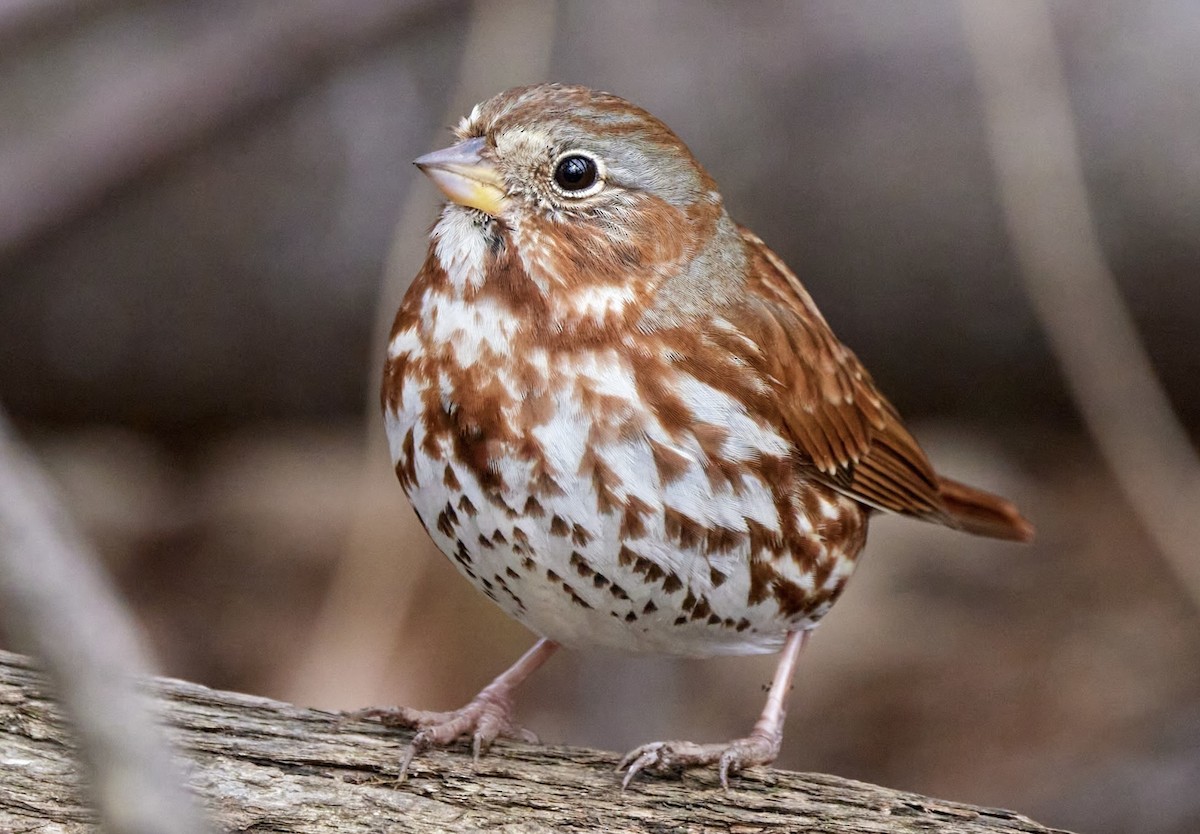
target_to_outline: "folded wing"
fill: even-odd
[[[837,339],[798,279],[758,237],[742,229],[752,267],[747,270],[751,283],[744,299],[726,314],[731,324],[748,335],[759,350],[751,362],[775,389],[773,399],[782,423],[798,447],[802,465],[811,468],[814,476],[866,505],[944,524],[983,535],[1018,540],[1030,540],[1033,530],[1012,504],[1001,498],[939,476],[891,403],[882,395],[855,355]]]

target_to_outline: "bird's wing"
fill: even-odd
[[[919,516],[952,524],[939,493],[939,478],[919,445],[903,425],[898,412],[879,391],[858,358],[838,340],[795,275],[756,235],[742,228],[748,259],[746,297],[728,313],[729,320],[758,346],[760,353],[753,362],[775,390],[773,400],[781,421],[794,440],[804,464],[814,470],[814,476],[867,505],[904,514]]]

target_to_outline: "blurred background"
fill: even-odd
[[[460,578],[426,540],[393,477],[376,417],[381,336],[419,260],[439,200],[409,160],[448,141],[446,129],[475,102],[512,84],[551,79],[612,90],[672,125],[721,185],[729,209],[795,267],[839,335],[859,354],[945,473],[1010,495],[1040,528],[1037,543],[1023,548],[891,518],[875,522],[863,567],[801,660],[780,767],[827,772],[962,801],[1015,808],[1045,823],[1088,832],[1178,833],[1200,831],[1200,622],[1194,538],[1156,534],[1158,517],[1195,523],[1193,453],[1200,412],[1200,3],[1062,0],[1048,4],[1055,85],[1029,84],[1029,96],[1065,111],[1090,214],[1044,230],[1069,242],[1096,234],[1100,281],[1113,280],[1150,363],[1129,365],[1100,321],[1067,329],[1038,290],[1037,257],[1013,242],[1023,217],[1008,194],[981,49],[1008,36],[975,14],[987,0],[812,0],[808,2],[424,2],[392,0],[7,0],[0,20],[0,399],[52,473],[124,593],[167,675],[332,709],[398,703],[437,709],[459,706],[533,641]],[[745,734],[759,711],[774,658],[685,661],[560,654],[523,690],[518,709],[543,740],[622,750],[661,737],[716,740]],[[1125,397],[1125,437],[1152,443],[1164,422],[1177,434],[1168,480],[1153,457],[1126,454],[1080,399],[1095,389],[1071,367],[1166,395],[1162,401]],[[1062,148],[1034,143],[1007,157],[1055,172]],[[1091,349],[1092,364],[1064,361],[1064,343]],[[1086,311],[1095,291],[1068,267]]]

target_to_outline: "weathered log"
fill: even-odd
[[[947,834],[1053,834],[1051,830],[1013,812],[952,803],[826,775],[754,769],[735,778],[729,791],[721,790],[713,773],[690,774],[682,780],[644,776],[624,793],[613,770],[617,757],[612,753],[576,748],[546,747],[500,742],[476,764],[464,749],[431,752],[418,758],[406,783],[397,784],[396,774],[407,734],[373,723],[170,679],[155,679],[151,686],[170,722],[169,734],[188,760],[189,783],[218,825],[228,832],[465,832],[469,831],[544,832],[943,832]],[[98,831],[79,784],[70,735],[44,678],[27,658],[0,651],[0,831],[76,834]]]

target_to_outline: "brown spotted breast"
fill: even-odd
[[[866,507],[807,476],[781,426],[753,409],[755,398],[770,401],[771,392],[740,350],[729,351],[734,325],[716,319],[705,329],[660,326],[654,334],[619,327],[562,335],[563,327],[546,326],[550,313],[518,256],[511,232],[457,207],[447,207],[435,231],[432,249],[395,322],[385,375],[384,406],[396,473],[431,537],[467,578],[509,614],[544,636],[568,646],[598,645],[630,651],[699,655],[777,651],[788,632],[814,623],[827,611],[848,578],[866,536]],[[647,298],[637,316],[654,316]]]

